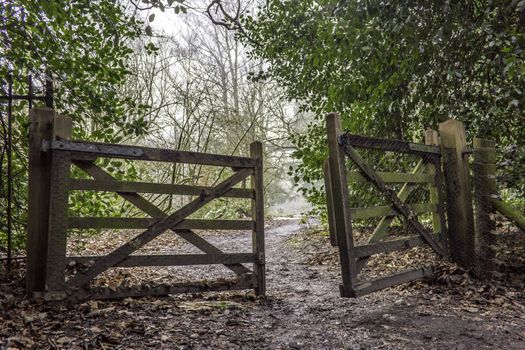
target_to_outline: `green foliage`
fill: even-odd
[[[0,59],[0,76],[3,80],[2,95],[6,94],[6,78],[10,72],[14,78],[14,94],[27,94],[26,76],[32,73],[37,86],[42,85],[45,75],[53,79],[55,87],[55,109],[61,114],[71,116],[74,122],[74,138],[118,143],[127,138],[142,135],[148,126],[141,114],[144,107],[118,92],[129,73],[127,61],[133,51],[128,44],[139,36],[142,24],[127,13],[118,2],[111,0],[38,1],[20,0],[7,0],[0,3],[1,37],[2,53]],[[16,102],[14,112],[14,174],[15,248],[22,248],[25,240],[25,228],[27,205],[27,133],[28,122],[27,102]],[[73,209],[80,213],[90,212],[111,211],[114,203],[114,197],[91,193],[72,197]],[[2,167],[0,212],[5,212],[6,202],[5,146],[1,148]],[[5,248],[5,218],[3,215],[0,224],[0,245]],[[5,141],[6,132],[5,125],[6,109],[4,104],[1,109],[3,125],[0,132]],[[133,176],[132,170],[123,176]]]
[[[503,147],[513,145],[522,151],[525,146],[525,123],[523,117],[525,78],[525,37],[522,29],[525,22],[525,2],[491,1],[362,1],[355,0],[289,1],[270,0],[252,16],[243,18],[243,25],[252,40],[258,43],[251,52],[252,56],[265,59],[270,63],[269,72],[260,72],[259,77],[272,76],[286,87],[290,98],[301,102],[303,110],[315,112],[319,119],[307,127],[307,132],[293,139],[297,150],[294,155],[302,163],[291,171],[296,181],[303,181],[315,185],[301,188],[309,201],[317,205],[323,204],[321,187],[322,161],[326,155],[325,134],[322,118],[326,112],[337,111],[343,115],[343,127],[351,132],[421,142],[422,130],[429,127],[436,128],[438,122],[453,117],[463,121],[471,134],[493,139]],[[506,170],[518,180],[512,184],[515,195],[522,195],[525,184],[522,165],[513,163]]]

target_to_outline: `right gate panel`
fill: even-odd
[[[365,137],[341,132],[339,115],[330,113],[327,118],[330,155],[325,170],[329,222],[332,241],[339,249],[343,280],[341,291],[342,296],[358,297],[388,287],[432,275],[432,266],[436,256],[447,256],[447,250],[440,161],[441,154],[438,146],[408,143],[403,141]]]

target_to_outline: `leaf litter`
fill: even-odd
[[[381,291],[358,299],[341,299],[338,294],[340,275],[336,248],[330,247],[328,237],[299,226],[297,221],[282,221],[267,230],[268,298],[258,298],[250,291],[177,295],[159,298],[131,298],[115,301],[87,301],[73,305],[26,300],[23,291],[24,264],[18,262],[11,277],[0,273],[0,349],[7,349],[260,349],[415,349],[420,348],[441,349],[494,348],[525,349],[525,301],[524,286],[525,264],[525,235],[517,230],[499,235],[497,258],[501,261],[498,278],[490,282],[477,280],[454,264],[438,263],[436,278],[411,283]],[[437,260],[423,248],[410,254],[386,255],[371,263],[366,277],[380,275],[391,270]],[[213,235],[214,243],[231,245],[231,251],[238,251],[234,242],[251,239],[247,233],[244,237],[238,234]],[[127,273],[137,279],[133,284],[159,276],[142,271],[136,273],[130,269]],[[187,274],[180,279],[192,274],[192,269],[176,270]],[[123,280],[131,277],[120,275]]]

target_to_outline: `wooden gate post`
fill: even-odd
[[[29,142],[28,203],[27,235],[26,248],[27,254],[26,291],[30,296],[35,292],[45,292],[47,285],[46,275],[48,268],[48,245],[50,233],[49,225],[52,175],[51,156],[50,152],[42,152],[43,141],[51,141],[57,138],[69,139],[71,134],[71,119],[63,117],[57,117],[51,108],[35,108],[30,111]]]
[[[30,110],[28,169],[28,212],[26,250],[27,254],[26,277],[26,293],[31,294],[34,292],[45,292],[45,281],[47,257],[47,252],[49,209],[49,189],[51,181],[51,158],[49,152],[42,152],[42,142],[45,140],[51,140],[53,133],[53,123],[55,115],[54,110],[47,108],[38,108]]]
[[[252,177],[252,186],[255,196],[252,200],[252,220],[254,220],[254,228],[252,232],[252,237],[253,251],[256,255],[256,262],[254,265],[254,276],[256,285],[255,290],[256,295],[260,295],[264,296],[266,293],[265,268],[265,247],[264,224],[264,195],[263,172],[263,153],[262,142],[256,141],[250,144],[250,156],[255,159],[256,163]]]
[[[497,192],[495,177],[496,171],[496,156],[495,143],[491,141],[478,138],[474,138],[473,146],[474,162],[474,183],[476,208],[475,212],[476,216],[476,254],[477,260],[475,272],[479,277],[486,277],[495,270],[494,259],[495,254],[492,246],[495,240],[494,233],[496,228],[494,219],[495,217],[495,210],[492,204],[491,199]]]
[[[342,133],[341,117],[336,113],[329,113],[326,117],[326,124],[328,136],[329,160],[329,165],[332,195],[333,211],[333,218],[335,225],[337,243],[339,247],[339,253],[343,283],[341,287],[341,296],[354,297],[357,277],[357,271],[352,232],[351,223],[350,210],[348,200],[348,186],[346,170],[345,156],[341,149],[338,138]]]
[[[439,124],[446,184],[447,204],[448,232],[451,258],[461,266],[468,269],[474,267],[475,261],[475,241],[472,197],[470,189],[469,169],[468,164],[464,157],[464,152],[467,148],[465,128],[463,123],[452,119]]]
[[[70,152],[64,151],[51,152],[51,180],[49,200],[49,226],[47,256],[46,287],[46,292],[55,292],[62,293],[65,287],[66,254],[68,221],[69,195],[69,187],[71,160]],[[53,140],[70,140],[72,131],[72,121],[70,117],[55,116],[53,127]]]

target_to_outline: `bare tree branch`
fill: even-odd
[[[237,7],[233,16],[229,14],[224,7],[221,0],[213,0],[206,9],[205,13],[212,23],[216,25],[221,26],[231,31],[234,31],[248,40],[252,44],[260,48],[261,44],[256,41],[245,31],[240,22],[241,10],[241,5],[240,0],[237,1]],[[216,19],[212,13],[213,9],[216,15],[220,13],[226,21]]]

